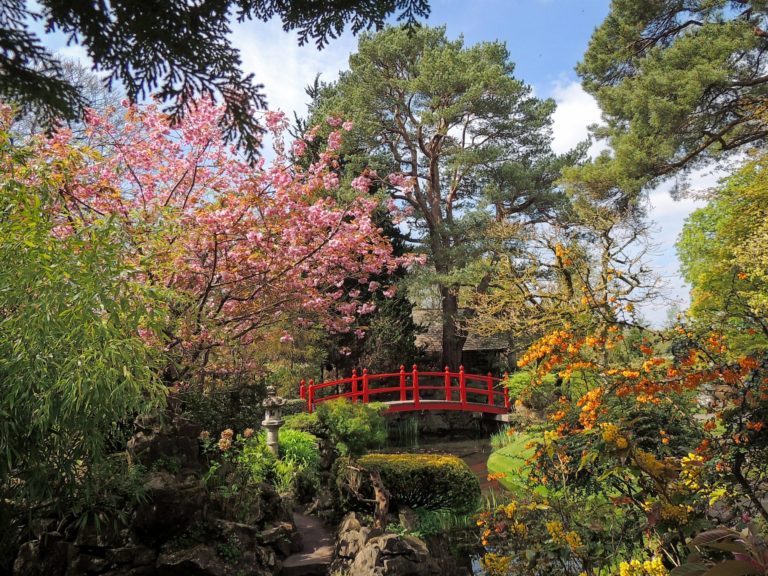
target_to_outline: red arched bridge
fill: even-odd
[[[306,401],[310,414],[319,403],[339,398],[346,398],[355,403],[383,402],[389,405],[385,412],[432,410],[458,410],[496,414],[506,414],[510,412],[510,401],[507,389],[501,385],[502,379],[487,375],[467,374],[461,366],[458,372],[452,372],[446,367],[444,371],[419,371],[415,363],[409,372],[402,365],[399,372],[375,374],[369,374],[366,368],[360,375],[353,369],[351,377],[319,383],[300,381],[300,396]]]

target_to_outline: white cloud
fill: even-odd
[[[556,83],[552,91],[552,96],[558,105],[553,117],[553,150],[560,154],[572,149],[577,144],[588,137],[588,126],[599,123],[601,119],[601,113],[598,105],[594,98],[583,90],[578,82],[572,81],[565,84],[561,83]],[[590,153],[594,154],[598,151],[594,146]]]
[[[321,73],[321,79],[327,82],[337,79],[339,71],[347,68],[349,54],[356,49],[357,41],[351,34],[346,33],[336,40],[332,40],[326,48],[319,52],[313,44],[300,47],[295,34],[290,34],[283,31],[279,21],[275,20],[266,23],[258,22],[248,22],[234,26],[232,41],[241,52],[243,63],[242,69],[247,73],[253,73],[257,83],[263,84],[270,109],[284,111],[291,119],[295,110],[301,117],[305,113],[309,98],[305,93],[305,87],[313,82],[316,74]]]
[[[648,264],[660,278],[662,282],[661,292],[662,296],[659,300],[640,307],[641,314],[654,326],[661,326],[667,319],[667,311],[674,303],[685,309],[689,302],[689,288],[681,278],[675,248],[675,244],[688,215],[696,209],[705,205],[704,201],[694,198],[698,193],[702,193],[714,186],[724,173],[708,169],[692,173],[688,178],[688,190],[693,194],[676,201],[671,195],[674,185],[673,181],[665,183],[650,192],[648,196],[648,213],[653,225],[650,241],[652,247],[647,254]],[[553,117],[553,149],[558,153],[565,153],[588,136],[588,126],[601,122],[601,112],[594,98],[585,92],[576,81],[563,81],[555,84],[550,93],[557,103],[557,109]],[[592,157],[607,146],[604,142],[593,144],[590,153]]]

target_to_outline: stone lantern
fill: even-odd
[[[276,391],[274,386],[267,386],[267,396],[262,403],[265,410],[264,420],[260,423],[266,430],[266,442],[268,447],[275,455],[279,457],[279,445],[278,443],[279,429],[283,422],[281,418],[282,414],[282,406],[286,403],[285,399],[276,395]]]

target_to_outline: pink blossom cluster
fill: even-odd
[[[126,107],[124,122],[113,123],[109,115],[88,114],[85,146],[65,128],[40,145],[41,160],[56,171],[62,184],[58,232],[63,235],[99,217],[117,219],[125,234],[127,252],[142,278],[181,295],[170,344],[195,362],[222,357],[229,345],[254,343],[265,330],[284,327],[299,317],[301,326],[321,323],[333,330],[347,333],[359,314],[370,314],[376,307],[359,302],[360,290],[353,290],[343,299],[345,279],[353,278],[373,292],[383,289],[372,277],[408,263],[406,259],[393,257],[391,244],[370,219],[376,201],[363,196],[343,203],[335,193],[339,186],[336,151],[351,123],[328,119],[334,129],[319,160],[306,169],[289,163],[281,152],[287,122],[281,113],[268,113],[264,120],[274,139],[279,156],[268,165],[262,160],[255,167],[247,164],[225,144],[220,130],[222,110],[204,99],[175,127],[156,106]],[[312,130],[306,139],[291,143],[290,150],[300,157],[315,134]],[[360,176],[351,185],[364,192],[371,183],[369,176]],[[279,340],[289,343],[294,336],[285,331]],[[390,288],[383,291],[390,296],[395,292]]]

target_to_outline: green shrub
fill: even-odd
[[[522,401],[525,406],[534,410],[543,410],[549,406],[555,399],[554,392],[557,386],[557,378],[555,374],[547,374],[543,377],[542,382],[534,386],[531,385],[532,375],[530,371],[520,371],[509,375],[505,381],[505,385],[509,391],[509,395],[513,402],[518,399]]]
[[[460,514],[474,512],[480,499],[480,485],[477,478],[465,462],[456,456],[450,455],[408,454],[371,454],[360,457],[358,461],[362,468],[379,471],[386,488],[391,492],[393,504],[406,506],[416,509],[439,510],[451,510]]]
[[[307,413],[307,401],[299,398],[297,399],[288,399],[284,405],[282,409],[282,413],[284,417],[297,414],[303,413]]]
[[[290,430],[294,430],[306,432],[318,437],[328,437],[328,432],[321,423],[316,412],[311,414],[304,412],[291,415],[284,418],[284,424],[280,431]]]
[[[328,436],[341,455],[358,455],[368,449],[382,446],[386,440],[387,433],[385,420],[381,413],[385,405],[376,403],[366,404],[358,403],[354,404],[345,399],[338,399],[319,404],[316,409],[317,417],[320,423],[327,431]]]
[[[242,449],[237,460],[238,464],[246,468],[250,475],[250,479],[254,482],[267,482],[273,480],[276,457],[266,445],[265,435],[263,433],[254,436],[244,441]]]
[[[279,445],[281,457],[287,459],[292,459],[303,466],[316,469],[319,467],[320,457],[317,437],[310,433],[299,430],[291,429],[281,429],[279,436]]]

